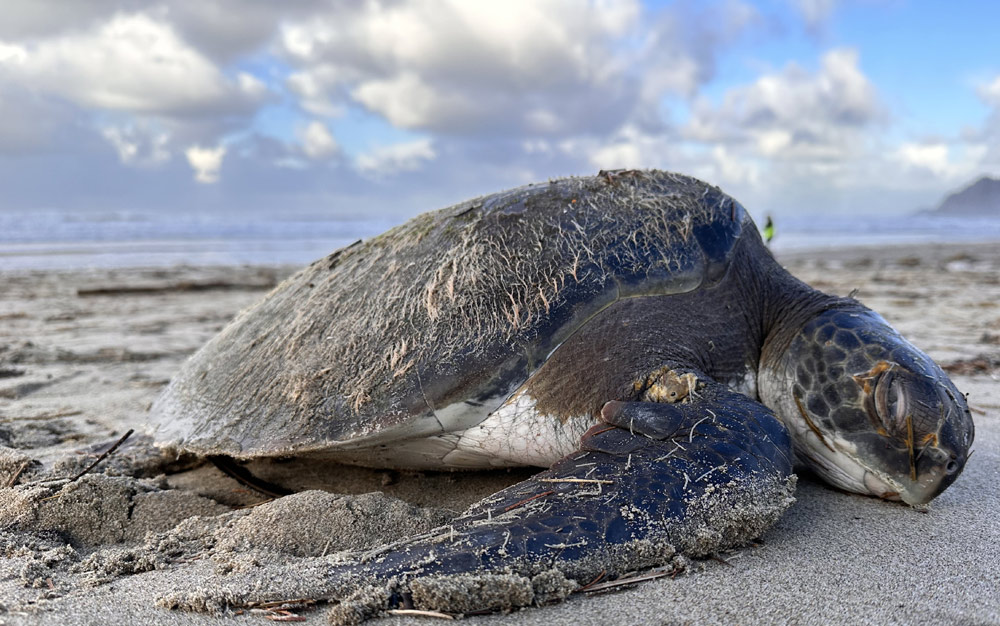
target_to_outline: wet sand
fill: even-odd
[[[222,598],[268,587],[281,588],[288,599],[309,596],[324,571],[324,557],[339,550],[375,545],[444,522],[478,498],[526,476],[525,471],[472,474],[418,474],[350,469],[335,472],[278,464],[259,469],[297,488],[352,494],[381,491],[387,494],[345,498],[315,490],[256,506],[265,500],[197,459],[161,455],[139,433],[73,484],[47,479],[78,476],[130,427],[141,431],[146,408],[185,359],[242,308],[254,302],[293,268],[183,268],[4,273],[0,286],[0,624],[95,624],[112,622],[162,624],[262,623],[289,613],[325,624],[328,606],[301,605],[220,611]],[[794,505],[760,543],[692,565],[683,574],[601,594],[574,594],[564,603],[501,615],[467,617],[466,623],[543,624],[617,623],[864,624],[1000,623],[1000,483],[1000,245],[844,249],[784,255],[781,259],[795,275],[828,292],[853,292],[951,372],[958,387],[968,394],[977,427],[975,454],[957,483],[924,511],[832,490],[806,476],[801,477]],[[217,613],[163,609],[177,603]],[[383,623],[416,622],[417,618],[383,617]]]

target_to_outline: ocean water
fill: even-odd
[[[402,219],[341,220],[320,212],[275,214],[234,212],[176,213],[131,211],[83,212],[40,211],[22,212],[0,210],[0,272],[30,269],[57,269],[199,265],[225,266],[244,265],[305,264],[351,242],[377,234],[398,223]],[[805,249],[862,245],[882,245],[997,241],[1000,246],[1000,219],[946,218],[930,216],[797,216],[776,219],[776,236],[772,247],[779,252]]]
[[[34,211],[30,212],[0,211],[0,272],[27,269],[56,269],[128,267],[156,267],[182,265],[211,266],[305,264],[354,241],[377,234],[393,226],[396,222],[387,219],[359,220],[340,220],[318,213],[261,214],[232,212],[174,213],[130,211],[87,212]]]
[[[822,216],[797,216],[776,220],[776,234],[771,247],[778,252],[799,250],[859,246],[881,246],[946,243],[952,244],[996,242],[1000,245],[1000,218],[964,217],[948,217],[927,215],[863,216],[826,215]]]

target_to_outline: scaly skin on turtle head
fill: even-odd
[[[974,436],[974,426],[965,399],[937,364],[907,341],[879,315],[861,305],[827,310],[806,323],[790,344],[779,367],[768,376],[764,401],[775,409],[792,435],[797,456],[828,482],[843,489],[916,505],[927,503],[949,486],[964,468]]]

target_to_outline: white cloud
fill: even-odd
[[[666,93],[687,94],[710,76],[714,47],[725,45],[726,35],[708,42],[684,35],[685,20],[664,18],[653,24],[642,23],[643,10],[638,1],[518,0],[501,4],[450,0],[416,0],[405,3],[375,4],[344,4],[306,19],[285,21],[280,30],[280,47],[296,70],[287,82],[305,110],[320,115],[337,114],[345,105],[358,104],[398,127],[467,136],[569,136],[579,133],[604,134],[642,113]],[[733,35],[750,21],[747,5],[734,0],[718,13],[727,35]]]
[[[149,166],[159,165],[169,160],[171,155],[168,146],[170,138],[168,132],[132,125],[123,126],[109,126],[102,129],[101,134],[115,148],[121,162],[128,165]]]
[[[686,129],[688,138],[709,143],[743,144],[751,147],[754,153],[771,158],[822,161],[842,159],[864,147],[864,132],[884,120],[885,114],[874,87],[858,67],[858,53],[850,49],[836,49],[824,54],[818,72],[810,73],[792,63],[779,73],[765,74],[752,84],[728,90],[717,107],[700,100]]]
[[[414,141],[395,144],[378,148],[357,158],[357,166],[359,170],[367,174],[378,176],[389,175],[400,172],[417,170],[426,162],[435,159],[437,155],[429,138]]]
[[[105,19],[115,12],[116,8],[121,8],[127,5],[138,5],[142,0],[119,0],[113,3],[102,0],[78,0],[71,2],[60,0],[3,0],[3,18],[0,22],[0,38],[34,38],[52,36],[73,29],[88,25],[100,19]]]
[[[590,162],[599,169],[624,169],[641,167],[649,162],[642,147],[635,141],[618,141],[594,149],[589,156]]]
[[[839,0],[792,0],[792,3],[799,12],[808,27],[814,30],[819,28],[830,18]]]
[[[720,176],[718,182],[737,185],[757,186],[761,181],[761,172],[759,164],[756,160],[746,158],[741,155],[733,154],[723,145],[717,145],[712,150],[712,157],[716,170]]]
[[[198,182],[219,182],[223,161],[228,169],[220,187],[261,204],[331,197],[375,198],[406,187],[405,201],[383,202],[401,212],[434,205],[428,198],[455,198],[558,175],[622,167],[659,167],[696,174],[762,206],[829,207],[839,193],[863,199],[875,191],[919,193],[1000,162],[1000,75],[977,87],[992,116],[956,137],[909,137],[902,143],[882,133],[889,115],[852,49],[831,49],[815,69],[792,63],[769,70],[711,100],[700,96],[715,72],[716,57],[737,42],[774,42],[774,12],[743,0],[667,3],[663,10],[638,0],[516,0],[503,4],[454,0],[303,0],[276,4],[263,0],[115,0],[6,0],[0,24],[0,154],[54,155],[34,180],[47,181],[56,160],[72,153],[83,164],[79,180],[49,195],[82,199],[89,179],[151,182],[152,175],[134,169],[158,167],[183,153]],[[413,130],[423,139],[382,147],[356,157],[352,167],[315,168],[316,159],[342,159],[370,141],[363,133],[399,137],[386,125]],[[843,0],[785,0],[811,29],[822,28]],[[165,186],[196,198],[205,196],[176,183],[190,175],[182,159],[159,171]],[[361,120],[350,145],[340,146],[326,123],[345,114]],[[58,203],[24,183],[18,188],[44,205]],[[387,185],[381,178],[416,171],[403,185]],[[4,183],[18,182],[9,168],[0,172]],[[729,60],[748,68],[754,59]]]
[[[441,121],[474,115],[476,111],[474,102],[469,101],[461,92],[446,93],[437,90],[413,73],[404,73],[385,80],[368,80],[352,91],[353,97],[368,108],[381,114],[391,123],[397,127],[410,129],[436,125]]]
[[[993,106],[1000,107],[1000,74],[991,82],[983,84],[978,87],[978,92],[983,101]],[[0,56],[2,56],[2,51],[0,51]]]
[[[926,143],[905,142],[897,150],[895,155],[905,165],[923,168],[937,175],[945,174],[949,168],[949,147],[942,142]]]
[[[942,140],[919,142],[905,142],[892,154],[893,158],[905,168],[915,170],[917,175],[926,177],[927,172],[931,174],[934,179],[952,182],[962,182],[981,174],[984,165],[983,160],[987,153],[987,146],[973,143],[958,143],[950,144]]]
[[[567,153],[585,153],[591,165],[599,169],[611,169],[657,167],[669,167],[669,163],[676,159],[676,151],[672,149],[672,143],[660,134],[647,134],[635,126],[627,125],[612,137],[602,141],[590,141],[568,140],[561,143],[560,148]]]
[[[263,98],[267,93],[268,89],[264,82],[251,74],[244,72],[240,72],[237,76],[237,83],[241,92],[252,99],[259,100]]]
[[[201,183],[214,183],[218,181],[223,158],[226,152],[226,147],[221,145],[214,148],[204,148],[196,145],[190,147],[184,152],[189,164],[195,170],[195,180]]]
[[[330,156],[336,153],[339,149],[338,145],[326,125],[318,121],[313,121],[300,132],[300,139],[303,146],[303,150],[307,156],[313,159],[322,159]]]
[[[689,98],[695,96],[700,87],[714,75],[715,56],[731,42],[738,41],[744,33],[762,22],[761,16],[755,7],[740,0],[728,0],[717,4],[680,3],[673,12],[664,13],[656,22],[642,26],[640,40],[643,44],[641,54],[632,62],[638,62],[642,69],[642,97],[645,106],[655,108],[664,93],[681,94]]]
[[[300,100],[300,104],[307,112],[317,115],[331,117],[340,115],[343,111],[343,105],[335,104],[328,89],[338,83],[336,69],[328,65],[321,64],[305,70],[292,73],[287,79],[287,86]]]
[[[640,14],[639,4],[632,0],[613,2],[565,0],[514,0],[502,4],[473,2],[461,0],[416,0],[411,2],[385,5],[370,3],[345,4],[307,20],[286,23],[281,29],[284,48],[296,59],[308,63],[326,59],[340,62],[346,66],[384,73],[405,70],[501,80],[524,78],[528,80],[560,78],[547,73],[551,69],[570,69],[576,74],[590,72],[604,64],[599,61],[588,69],[587,62],[598,61],[597,50],[588,50],[586,43],[601,44],[610,37],[621,36],[634,25]]]
[[[79,0],[70,18],[57,12],[57,0],[12,0],[0,32],[0,72],[40,96],[82,108],[98,134],[134,165],[129,137],[111,138],[105,131],[110,116],[118,127],[158,124],[169,130],[171,145],[215,145],[223,136],[234,149],[233,136],[247,130],[254,112],[266,101],[285,106],[274,95],[291,92],[311,116],[332,117],[363,108],[397,127],[435,133],[435,148],[457,141],[489,142],[544,140],[553,142],[586,137],[590,146],[605,145],[626,126],[664,127],[659,112],[663,96],[686,98],[712,76],[715,54],[757,18],[755,8],[740,0],[725,0],[706,10],[688,5],[653,11],[636,0],[514,0],[513,4],[472,3],[461,0],[415,0],[405,3],[305,0],[289,5],[237,0],[207,0],[197,3],[167,0],[151,5],[135,0],[115,2]],[[585,162],[559,150],[550,153],[551,160]],[[255,76],[238,70],[251,51]],[[294,149],[295,137],[283,138]],[[277,54],[283,63],[269,64]]]
[[[31,39],[51,37],[86,28],[108,20],[115,14],[145,12],[157,20],[169,22],[185,39],[205,54],[219,62],[229,62],[241,55],[257,53],[271,40],[279,23],[283,20],[310,14],[329,5],[329,0],[296,0],[292,2],[275,2],[268,0],[125,0],[3,0],[3,18],[0,22],[0,38]]]
[[[0,64],[11,66],[22,65],[28,57],[26,49],[22,46],[14,44],[7,44],[0,41]]]
[[[138,154],[139,150],[138,143],[126,137],[124,130],[114,127],[108,127],[102,131],[102,135],[114,146],[119,155],[120,160],[126,164],[134,161]]]
[[[84,31],[74,31],[23,45],[1,43],[9,53],[0,55],[0,67],[20,83],[42,92],[56,95],[90,108],[142,114],[187,115],[244,110],[263,95],[260,82],[246,74],[233,83],[206,57],[183,41],[170,25],[142,13],[117,15]]]
[[[276,2],[272,0],[165,0],[160,0],[166,7],[165,16],[190,43],[219,63],[226,63],[243,56],[253,55],[266,47],[272,40],[279,24],[283,21],[310,14],[325,5],[330,6],[328,0],[296,0],[292,2]],[[148,6],[148,0],[130,0],[140,8]]]
[[[974,145],[989,146],[984,149],[982,157],[983,168],[995,172],[1000,170],[1000,74],[990,82],[980,85],[977,90],[979,97],[992,109],[985,122],[981,126],[964,129],[963,138]]]

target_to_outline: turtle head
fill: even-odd
[[[936,363],[907,341],[875,312],[859,306],[855,308],[827,310],[805,324],[791,342],[775,372],[764,376],[761,389],[762,399],[779,414],[792,436],[797,456],[828,482],[843,489],[906,502],[912,505],[927,503],[949,486],[965,466],[975,431],[966,400]]]

